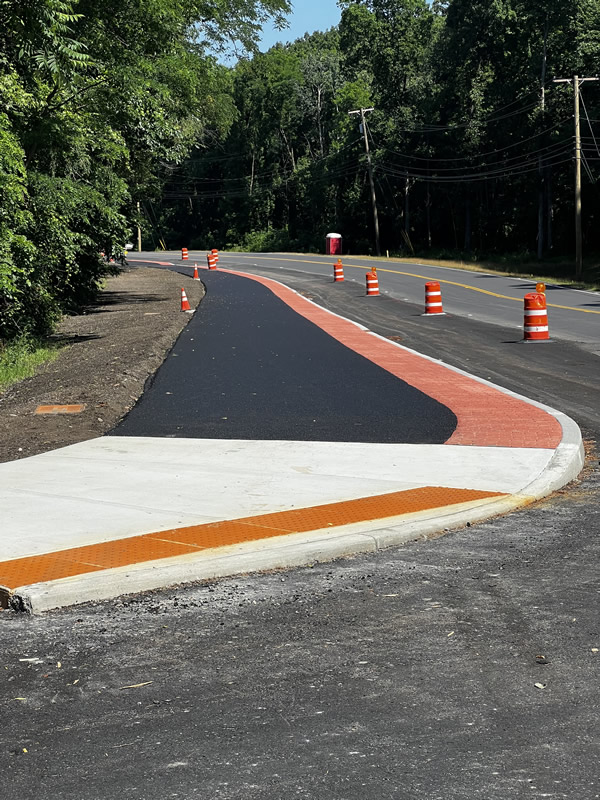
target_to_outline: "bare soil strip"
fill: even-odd
[[[103,435],[123,417],[141,395],[147,380],[158,369],[190,317],[180,311],[180,293],[183,286],[192,308],[196,308],[204,293],[203,283],[170,271],[143,267],[127,269],[117,277],[110,278],[97,303],[80,315],[65,318],[54,337],[66,345],[57,359],[42,366],[36,375],[10,387],[0,394],[0,462],[16,460]],[[83,413],[41,415],[35,413],[39,405],[84,405]]]

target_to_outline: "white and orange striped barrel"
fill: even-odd
[[[439,282],[433,281],[425,283],[425,315],[437,315],[444,314],[442,300],[441,290]]]
[[[537,341],[549,339],[549,330],[545,295],[540,292],[533,292],[525,295],[524,300],[524,341]]]
[[[379,287],[376,269],[373,267],[370,272],[366,272],[366,296],[375,296],[379,295]]]
[[[217,249],[213,249],[212,248],[211,253],[213,256],[215,261],[215,265],[217,264],[219,260],[218,251]]]
[[[344,278],[343,265],[341,259],[338,259],[337,263],[333,264],[334,272],[334,282],[343,282]]]
[[[217,268],[217,260],[215,256],[214,256],[212,252],[208,252],[210,253],[207,253],[207,259],[208,269],[211,270],[216,270]]]
[[[182,248],[181,251],[181,260],[188,260],[189,257],[187,248]]]

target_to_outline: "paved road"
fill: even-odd
[[[434,540],[330,564],[147,595],[114,605],[79,608],[29,620],[2,613],[0,636],[5,679],[0,685],[4,724],[0,736],[0,765],[8,797],[96,800],[199,797],[229,800],[278,800],[295,797],[316,800],[486,800],[557,798],[589,800],[600,797],[599,740],[597,714],[600,656],[598,565],[600,553],[600,479],[595,441],[600,434],[600,383],[597,357],[570,342],[521,346],[513,328],[491,326],[453,316],[423,321],[415,307],[384,296],[374,304],[331,283],[316,284],[312,277],[276,268],[280,278],[334,309],[338,308],[384,335],[401,337],[404,343],[551,404],[575,417],[590,440],[590,465],[582,483],[532,508]]]
[[[344,259],[345,276],[364,288],[366,268],[377,266],[381,290],[393,298],[422,306],[424,302],[424,282],[432,280],[440,281],[445,312],[523,331],[523,297],[528,292],[535,291],[536,281],[514,277],[472,272],[451,268],[391,261],[378,261],[351,257]],[[547,296],[549,321],[552,337],[585,343],[590,349],[600,352],[600,293],[576,290],[564,285],[547,284]],[[232,262],[252,268],[267,266],[286,271],[292,270],[320,277],[331,277],[332,257],[274,254],[234,254],[221,256],[221,263],[224,267]]]
[[[255,439],[306,440],[341,442],[443,443],[454,433],[457,419],[449,409],[341,344],[288,306],[265,287],[249,279],[217,272],[204,272],[207,293],[202,303],[202,312],[193,317],[142,399],[114,432],[119,435]],[[347,376],[354,376],[349,386]]]

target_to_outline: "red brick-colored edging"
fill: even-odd
[[[562,439],[562,428],[557,419],[540,408],[428,359],[402,346],[379,337],[353,323],[313,303],[277,281],[264,277],[228,269],[222,271],[248,278],[263,284],[290,307],[346,346],[444,405],[454,413],[458,421],[457,428],[446,444],[480,446],[492,446],[555,449]]]

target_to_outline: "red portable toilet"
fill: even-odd
[[[342,236],[337,233],[329,233],[326,237],[326,255],[342,255]]]

